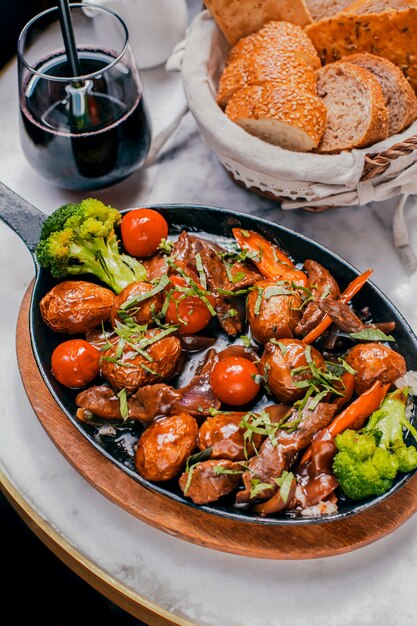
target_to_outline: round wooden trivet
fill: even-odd
[[[145,488],[126,474],[92,446],[74,426],[54,401],[41,376],[32,352],[29,334],[28,315],[32,287],[28,288],[21,306],[17,327],[17,353],[20,371],[26,392],[37,417],[54,443],[67,460],[77,469],[79,473],[107,498],[144,522],[177,537],[202,546],[221,551],[259,558],[296,560],[325,557],[345,553],[369,544],[389,534],[410,518],[417,509],[417,476],[408,482],[402,489],[387,500],[364,512],[342,520],[317,525],[273,526],[264,526],[225,519],[184,505]]]

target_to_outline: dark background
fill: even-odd
[[[73,626],[77,624],[99,624],[103,626],[140,626],[144,623],[124,612],[85,583],[52,554],[22,521],[2,494],[0,494],[0,517],[1,521],[3,582],[2,586],[3,608],[5,615],[12,616],[13,622],[19,624],[35,622],[47,626]],[[1,26],[0,47],[0,69],[15,55],[18,36],[25,23],[37,13],[55,4],[54,0],[0,0],[0,22]]]

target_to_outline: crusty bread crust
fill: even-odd
[[[260,31],[242,39],[231,49],[226,67],[220,78],[217,97],[218,105],[224,108],[232,95],[237,91],[245,86],[258,85],[268,81],[275,81],[285,84],[297,85],[301,89],[316,94],[316,81],[314,71],[321,66],[317,53],[310,39],[299,26],[286,22],[273,21],[264,26]]]
[[[281,20],[304,26],[312,21],[304,0],[205,0],[205,5],[230,44],[234,45],[240,39],[257,31],[267,23],[273,20]]]
[[[268,52],[272,50],[283,50],[296,53],[299,58],[310,68],[314,70],[318,69],[322,66],[316,50],[310,39],[301,27],[289,22],[279,21],[271,21],[257,32],[241,39],[230,51],[228,61],[232,62],[238,58],[246,57],[251,58],[262,51]]]
[[[413,90],[400,69],[388,60],[378,56],[367,53],[360,53],[348,57],[349,62],[371,71],[380,84],[383,91],[389,118],[389,135],[395,134],[400,132],[409,126],[417,117],[417,98]]]
[[[318,95],[322,98],[327,110],[327,123],[318,151],[322,153],[334,154],[344,150],[366,147],[388,137],[388,114],[383,93],[380,85],[372,73],[365,69],[347,62],[341,62],[327,65],[317,72],[317,81]]]
[[[417,10],[412,2],[413,6],[404,10],[396,11],[391,10],[363,15],[353,15],[343,12],[329,18],[323,19],[309,26],[305,30],[315,46],[323,63],[330,63],[360,52],[369,52],[388,59],[400,68],[408,79],[413,89],[417,91]]]
[[[226,115],[234,122],[240,125],[249,132],[269,142],[291,150],[302,151],[308,151],[318,146],[325,127],[326,119],[326,108],[323,103],[318,97],[288,85],[277,84],[273,82],[267,82],[262,85],[246,87],[232,96],[226,109]]]
[[[365,15],[373,13],[381,13],[385,11],[400,11],[417,6],[417,0],[355,0],[345,9],[345,13],[357,15]]]
[[[314,71],[306,66],[303,62],[298,59],[297,53],[271,50],[267,53],[261,50],[258,54],[248,57],[239,58],[227,65],[220,78],[217,97],[218,105],[224,108],[234,93],[247,86],[258,85],[271,81],[297,86],[302,90],[316,94],[316,80]]]
[[[351,4],[351,0],[306,0],[307,7],[313,20],[316,21],[325,17],[331,16],[343,10],[350,4]]]

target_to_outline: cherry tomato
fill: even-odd
[[[167,322],[174,325],[179,324],[179,333],[188,335],[193,334],[205,328],[211,319],[212,315],[204,302],[197,296],[187,296],[183,299],[183,294],[179,291],[174,291],[171,295],[171,297],[165,317]],[[171,276],[169,290],[174,286],[187,287],[185,279],[179,276]],[[214,301],[212,296],[206,296],[212,306]]]
[[[126,251],[131,255],[137,257],[148,257],[155,253],[162,239],[168,237],[168,225],[165,219],[155,210],[143,208],[139,208],[130,211],[123,216],[121,224],[121,232],[123,245]]]
[[[99,369],[100,351],[85,340],[77,339],[72,339],[64,342],[57,346],[52,354],[51,365],[52,375],[62,384],[71,388],[80,388],[85,386],[93,380],[99,373]]]
[[[210,376],[210,383],[214,393],[221,402],[233,406],[243,405],[254,399],[260,388],[260,384],[255,381],[254,377],[260,374],[253,362],[241,357],[226,357],[220,361],[214,366]]]

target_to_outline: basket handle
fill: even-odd
[[[384,173],[392,161],[400,157],[405,156],[417,149],[417,135],[413,135],[405,140],[396,144],[385,150],[377,154],[366,154],[365,157],[364,167],[360,181],[362,182],[373,179],[376,176]]]

